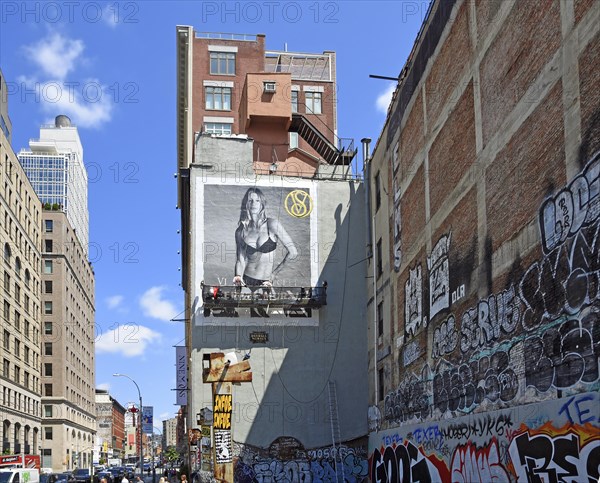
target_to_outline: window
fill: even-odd
[[[53,355],[53,346],[52,342],[45,342],[44,345],[44,355],[49,356]]]
[[[21,381],[20,370],[21,372],[20,367],[19,367],[15,365],[14,370],[14,382],[17,382],[15,383],[20,384]],[[20,404],[20,399],[19,401],[19,406]]]
[[[11,251],[10,247],[8,243],[6,243],[4,247],[4,259],[6,263],[10,263],[11,255]]]
[[[31,278],[30,273],[28,269],[26,269],[25,272],[25,283],[26,287],[29,287],[30,282]]]
[[[380,207],[381,203],[381,186],[380,173],[378,172],[375,177],[375,208],[376,212]]]
[[[294,132],[290,132],[289,135],[289,149],[291,149],[298,148],[298,144],[299,140],[298,133]]]
[[[20,346],[21,344],[19,340],[15,338],[14,345],[14,351],[15,357],[19,358],[20,360],[20,352],[21,354]]]
[[[378,398],[379,402],[383,401],[385,392],[384,387],[384,370],[385,369],[381,368],[378,371]]]
[[[53,282],[48,280],[44,281],[44,290],[46,294],[52,294],[53,292]]]
[[[52,409],[52,405],[44,405],[44,417],[52,417],[52,413],[53,413]],[[50,429],[52,428],[48,428],[46,429]]]
[[[53,241],[48,239],[45,239],[44,242],[45,252],[50,253],[54,252],[53,251]]]
[[[5,330],[4,329],[3,342],[3,346],[6,351],[10,351],[10,335],[9,331]]]
[[[276,91],[276,82],[274,81],[264,81],[263,84],[263,91],[266,93],[275,93]]]
[[[45,220],[45,232],[50,233],[54,232],[53,231],[53,220]]]
[[[235,53],[221,52],[210,52],[210,74],[225,75],[235,75]]]
[[[207,86],[205,89],[205,108],[208,110],[231,110],[231,101],[232,89],[228,87],[216,87]]]
[[[16,300],[17,304],[20,304],[21,298],[21,291],[20,286],[16,283],[15,282],[14,294],[15,302]]]
[[[47,376],[53,376],[52,363],[45,363],[44,366],[44,375]]]
[[[30,360],[30,351],[29,347],[25,346],[24,351],[24,357],[25,363],[29,364]]]
[[[6,301],[4,301],[4,311],[3,316],[5,321],[8,323],[10,322],[10,304]]]
[[[310,114],[322,114],[322,93],[318,92],[305,92],[305,96],[306,100],[305,102],[306,106],[306,112]]]
[[[28,390],[29,388],[30,375],[29,372],[25,371],[24,374],[24,385]]]
[[[50,301],[45,301],[44,304],[44,314],[46,315],[50,315],[53,313],[53,309],[52,302]]]
[[[53,438],[53,428],[51,427],[45,427],[44,430],[44,439],[48,440],[52,440]]]
[[[47,335],[52,335],[53,331],[53,326],[52,322],[45,322],[44,325],[44,334]]]
[[[16,330],[20,332],[20,326],[21,316],[19,312],[15,310],[14,315],[14,325],[16,329]]]
[[[378,336],[382,336],[384,331],[384,327],[383,306],[383,302],[380,302],[377,307],[377,312],[378,332]]]
[[[232,123],[217,123],[209,122],[205,124],[205,130],[204,128],[205,133],[226,135],[232,133]]]
[[[10,364],[9,360],[5,359],[4,358],[3,365],[3,376],[8,379],[10,376]]]
[[[292,112],[295,113],[299,112],[298,111],[298,91],[292,89],[291,94]]]
[[[24,296],[24,308],[26,313],[29,313],[30,298],[29,297],[26,293]]]
[[[378,279],[382,274],[383,272],[382,265],[382,239],[380,238],[377,243],[376,251],[377,263],[377,275]]]
[[[22,267],[21,262],[19,257],[16,257],[15,262],[15,271],[17,276],[20,277],[21,269]]]
[[[10,293],[10,285],[11,279],[9,274],[5,270],[4,275],[4,287],[6,292],[9,293]]]
[[[47,274],[52,274],[53,272],[53,261],[51,260],[44,260],[44,273]]]
[[[44,395],[47,396],[52,396],[53,394],[52,388],[52,384],[44,384]]]

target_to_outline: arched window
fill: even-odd
[[[4,259],[6,263],[10,263],[11,255],[12,255],[11,250],[11,249],[8,243],[5,243],[4,250]]]

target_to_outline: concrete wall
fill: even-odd
[[[373,174],[379,169],[387,176],[384,184],[391,187],[387,223],[378,227],[377,237],[389,237],[388,266],[390,309],[385,315],[387,354],[370,358],[370,382],[381,369],[385,374],[382,398],[376,399],[372,382],[369,445],[372,481],[423,481],[427,472],[434,481],[530,481],[550,478],[551,472],[574,481],[597,481],[600,422],[598,417],[600,276],[598,261],[600,144],[600,75],[591,66],[600,56],[600,3],[591,1],[498,2],[456,1],[445,24],[435,23],[443,2],[435,3],[422,36],[430,40],[413,51],[414,66],[425,65],[419,76],[410,76],[414,88],[408,99],[397,94],[373,157]],[[438,46],[423,58],[421,49]],[[430,39],[438,28],[437,44]]]
[[[253,381],[234,385],[232,434],[235,462],[236,481],[250,481],[254,478],[273,478],[284,473],[296,475],[289,481],[299,481],[311,474],[312,481],[335,481],[336,472],[344,471],[350,481],[361,481],[367,474],[366,447],[366,413],[367,409],[365,321],[364,236],[364,196],[361,184],[350,181],[317,181],[271,177],[234,177],[236,173],[252,173],[252,141],[242,139],[212,138],[204,136],[199,138],[196,148],[197,164],[190,172],[191,194],[193,273],[196,297],[200,297],[200,277],[208,278],[207,244],[213,240],[205,229],[209,224],[204,206],[212,202],[201,195],[213,185],[231,186],[235,183],[247,186],[258,185],[267,190],[287,190],[292,187],[309,191],[314,203],[311,222],[310,247],[311,279],[315,286],[327,281],[328,304],[305,318],[286,317],[276,311],[267,318],[205,318],[199,302],[195,305],[192,334],[191,373],[198,376],[191,379],[191,414],[199,413],[203,407],[212,408],[211,384],[202,384],[202,354],[209,352],[235,352],[239,361],[249,350]],[[335,382],[342,445],[338,452],[332,452],[329,381]],[[223,258],[225,274],[232,278],[235,253],[230,236],[216,252],[211,251],[209,256]],[[249,342],[249,333],[262,330],[268,334],[268,342],[255,344]],[[198,166],[210,159],[224,169],[208,172]],[[292,225],[281,210],[279,216],[282,224]],[[276,216],[275,207],[269,206],[270,216]],[[239,199],[237,204],[236,221],[239,216]]]

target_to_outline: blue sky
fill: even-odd
[[[337,51],[339,136],[346,137],[377,139],[395,82],[370,79],[369,74],[397,76],[402,68],[427,10],[428,0],[375,2],[350,1],[332,2],[305,2],[267,1],[245,2],[198,1],[168,2],[150,1],[134,2],[27,2],[3,0],[0,4],[0,65],[8,82],[9,115],[13,124],[12,146],[16,153],[31,139],[39,137],[39,124],[51,122],[57,114],[67,114],[79,128],[89,180],[90,256],[96,275],[96,386],[106,388],[123,404],[137,400],[137,391],[131,382],[111,375],[116,372],[128,374],[139,384],[145,404],[154,406],[155,426],[163,419],[174,416],[175,356],[173,346],[184,342],[183,324],[168,321],[172,318],[182,318],[183,294],[180,287],[179,212],[176,208],[176,88],[175,25],[193,25],[197,31],[266,34],[267,49],[297,51],[308,52]]]

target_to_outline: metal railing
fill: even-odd
[[[230,40],[241,41],[257,41],[257,34],[242,34],[236,33],[214,32],[195,32],[195,38],[206,39]]]

